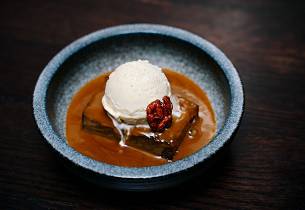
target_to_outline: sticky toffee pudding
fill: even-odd
[[[170,96],[166,96],[150,101],[145,110],[146,118],[139,123],[129,123],[109,113],[103,105],[102,101],[105,94],[106,84],[109,79],[111,72],[100,75],[95,79],[89,82],[78,91],[74,96],[68,109],[66,124],[66,135],[68,144],[79,152],[89,157],[99,161],[120,166],[133,167],[140,167],[158,165],[181,159],[197,151],[208,143],[216,132],[216,123],[215,116],[210,101],[202,89],[191,80],[185,76],[169,69],[161,69],[170,84]]]

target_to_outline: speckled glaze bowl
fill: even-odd
[[[237,72],[227,57],[216,47],[202,38],[187,31],[167,26],[147,24],[133,24],[113,27],[94,32],[79,39],[67,46],[54,57],[43,70],[37,82],[34,92],[33,105],[35,120],[43,136],[63,161],[66,167],[78,176],[102,186],[117,189],[136,191],[145,191],[169,187],[180,183],[207,168],[230,141],[239,124],[242,115],[244,101],[242,85]],[[157,65],[170,68],[183,73],[192,79],[204,89],[212,103],[217,118],[217,133],[210,143],[192,155],[178,161],[159,166],[132,168],[116,166],[96,161],[77,152],[67,144],[65,136],[65,124],[67,108],[73,96],[81,86],[101,73],[112,70],[121,63],[139,59],[146,59]]]

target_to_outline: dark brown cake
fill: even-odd
[[[131,129],[128,135],[123,131],[125,138],[125,144],[136,149],[153,154],[153,155],[160,156],[166,159],[172,159],[181,143],[186,135],[196,117],[198,117],[198,105],[184,98],[180,97],[179,101],[181,112],[180,118],[173,116],[173,121],[171,127],[166,129],[163,133],[152,133],[150,128],[136,127]],[[114,126],[111,119],[109,118],[101,103],[96,103],[95,99],[100,101],[101,96],[98,93],[89,103],[86,108],[83,114],[82,127],[86,130],[113,140],[119,141],[120,137],[119,132]],[[96,113],[97,109],[100,109],[98,116]],[[98,106],[95,104],[101,104]],[[109,120],[105,120],[106,117]]]

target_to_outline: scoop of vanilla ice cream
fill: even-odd
[[[119,66],[111,73],[107,82],[106,81],[105,93],[102,99],[102,103],[106,111],[116,119],[124,122],[128,124],[144,124],[146,121],[146,108],[148,104],[157,99],[161,100],[163,96],[171,96],[171,90],[169,82],[160,67],[153,65],[146,60],[140,60],[136,61],[128,62]]]

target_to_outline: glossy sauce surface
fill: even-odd
[[[79,152],[96,160],[107,163],[121,166],[134,167],[139,167],[165,164],[169,161],[145,152],[142,152],[131,147],[125,146],[121,146],[115,141],[110,140],[104,137],[83,130],[81,125],[82,119],[82,114],[86,106],[94,95],[100,92],[100,96],[104,95],[104,90],[107,79],[110,73],[106,73],[89,82],[75,94],[68,109],[66,124],[66,135],[68,144]],[[181,74],[168,69],[163,69],[163,70],[171,85],[172,94],[186,98],[199,105],[199,116],[189,131],[190,135],[186,135],[175,156],[174,157],[173,161],[181,159],[197,151],[208,143],[215,133],[216,129],[216,121],[212,107],[208,98],[201,88],[188,78]],[[101,104],[96,104],[96,106],[102,106],[102,102]],[[105,121],[110,122],[110,119],[105,119]]]

